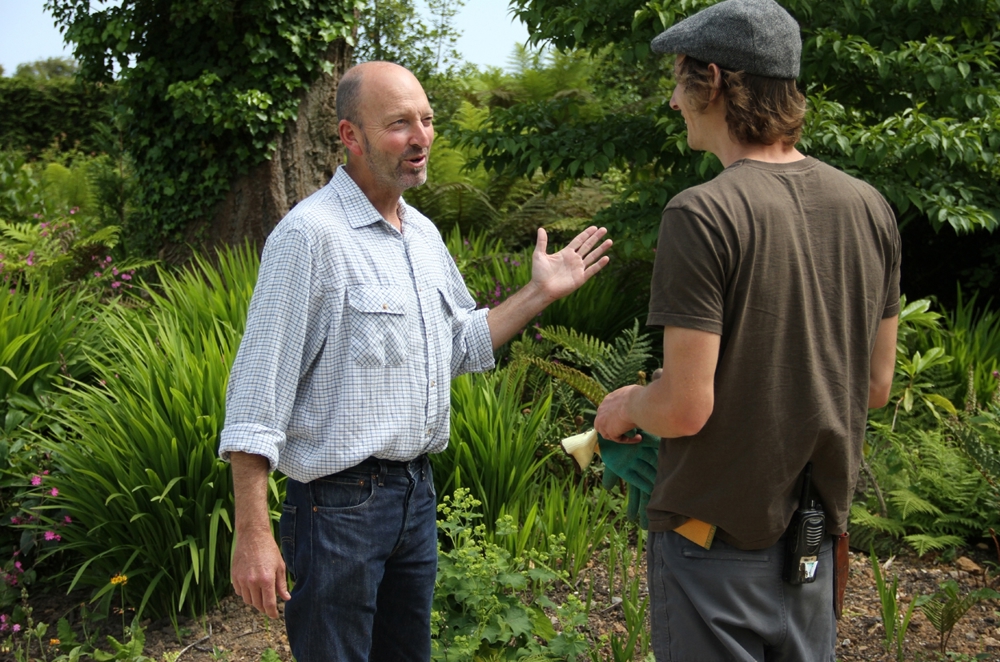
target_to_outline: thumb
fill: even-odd
[[[278,596],[281,600],[286,601],[291,598],[289,591],[287,589],[287,583],[285,567],[283,565],[276,574],[276,585]]]
[[[542,254],[546,254],[547,250],[547,234],[544,228],[539,227],[537,231],[535,252],[538,252]]]

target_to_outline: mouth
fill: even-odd
[[[426,152],[421,154],[404,158],[404,163],[408,164],[412,167],[416,169],[422,168],[426,166],[428,156]]]

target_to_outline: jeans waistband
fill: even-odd
[[[371,456],[362,461],[358,464],[345,471],[355,471],[360,470],[378,473],[383,470],[389,474],[404,474],[423,469],[429,462],[428,458],[426,454],[422,454],[411,460],[402,461],[382,459]]]

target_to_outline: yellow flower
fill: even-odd
[[[61,644],[61,643],[60,639],[56,638],[51,638],[49,642],[51,646],[57,646]]]
[[[123,585],[127,584],[128,579],[126,575],[122,574],[118,574],[110,579],[111,584],[116,585]]]

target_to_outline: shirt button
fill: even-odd
[[[388,309],[388,305],[387,304],[383,304],[382,306],[383,310],[387,310]]]
[[[431,380],[430,385],[432,387],[434,387],[436,385],[436,381],[435,380]]]
[[[426,434],[427,437],[431,436],[432,432],[432,430],[431,429],[427,429]]]

